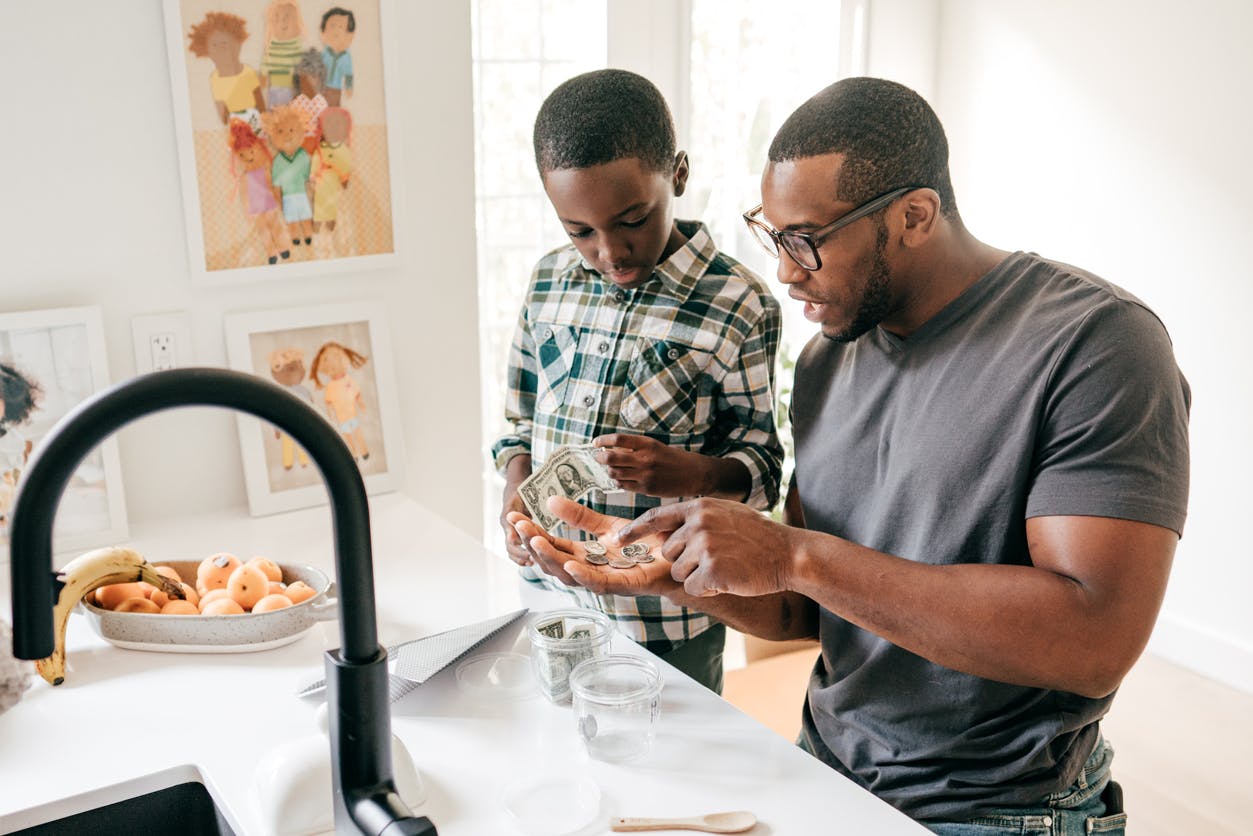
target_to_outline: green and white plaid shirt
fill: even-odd
[[[595,436],[615,432],[646,435],[685,450],[742,461],[752,476],[748,505],[765,511],[777,502],[783,455],[774,420],[774,372],[781,327],[780,306],[759,277],[717,250],[704,224],[679,221],[679,229],[689,239],[640,286],[630,290],[617,287],[587,265],[571,244],[545,255],[535,268],[511,348],[507,378],[506,417],[513,429],[492,446],[497,468],[503,472],[513,455],[531,453],[535,470],[560,446],[589,443]],[[568,592],[584,605],[605,612],[623,631],[659,654],[708,629],[712,619],[656,596],[598,596],[582,589],[571,589],[529,568],[521,570],[528,580]],[[620,490],[609,494],[595,492],[583,502],[604,513],[631,519],[663,502],[657,498]]]

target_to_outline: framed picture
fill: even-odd
[[[29,460],[51,428],[80,402],[109,385],[101,312],[98,307],[76,307],[0,314],[0,392],[3,396],[3,412],[0,416],[0,543],[6,557],[8,516],[21,476]],[[119,544],[128,538],[124,495],[116,440],[110,437],[93,451],[78,468],[64,492],[55,513],[54,548],[58,553]]]
[[[194,281],[212,283],[334,272],[393,263],[396,257],[398,159],[396,121],[385,94],[394,87],[394,49],[389,46],[390,0],[163,0],[190,264]]]
[[[359,465],[369,494],[394,490],[402,481],[403,456],[397,396],[383,306],[371,303],[346,303],[296,309],[229,314],[225,319],[229,366],[272,380],[306,401],[337,429]],[[237,419],[250,510],[255,516],[325,503],[326,491],[316,467],[292,439],[272,426],[242,412]]]

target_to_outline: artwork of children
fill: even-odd
[[[328,272],[340,260],[378,259],[394,254],[392,137],[386,108],[383,10],[386,0],[299,0],[165,0],[190,247],[194,272],[208,276],[248,270],[236,278],[278,275],[300,263],[315,272]],[[268,160],[271,192],[286,228],[280,245],[260,174],[262,156]]]
[[[369,324],[364,321],[303,328],[291,328],[248,335],[253,367],[313,406],[340,434],[364,475],[384,472],[387,468],[386,445],[378,407],[378,385],[373,369]],[[267,471],[272,492],[319,483],[320,478],[315,469],[302,466],[307,460],[292,439],[266,426],[263,430]]]
[[[52,310],[0,314],[0,546],[6,545],[9,516],[23,472],[52,427],[74,407],[107,385],[107,369],[103,356],[103,332],[98,308],[66,308]],[[110,440],[93,450],[76,469],[55,510],[54,546],[58,552],[120,542],[126,537],[125,509],[116,444]]]

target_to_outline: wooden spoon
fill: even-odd
[[[699,817],[679,818],[660,818],[626,817],[617,818],[612,821],[610,829],[615,832],[655,831],[660,830],[689,830],[713,833],[738,833],[746,831],[754,827],[757,821],[756,817],[753,813],[745,811],[736,811],[707,814]]]

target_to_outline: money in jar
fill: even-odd
[[[586,609],[568,609],[539,613],[532,618],[527,628],[531,644],[532,669],[541,690],[550,701],[558,703],[568,700],[570,695],[569,674],[579,662],[608,654],[611,635],[609,618],[602,613]]]

